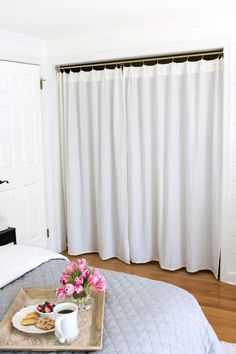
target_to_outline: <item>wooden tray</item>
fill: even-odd
[[[91,308],[88,310],[79,310],[78,322],[80,332],[77,340],[70,345],[60,344],[53,333],[39,334],[29,334],[21,332],[14,328],[11,321],[14,314],[23,307],[43,302],[46,300],[57,302],[55,295],[55,288],[21,288],[0,323],[0,351],[21,351],[25,350],[34,351],[92,351],[102,349],[103,324],[105,292],[92,291],[92,295]]]

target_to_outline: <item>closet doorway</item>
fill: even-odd
[[[73,73],[73,67],[62,67],[58,75],[59,108],[61,135],[61,153],[68,247],[68,251],[71,255],[97,251],[102,259],[107,259],[115,256],[124,262],[143,263],[156,259],[164,269],[174,270],[184,267],[191,272],[208,269],[218,276],[220,251],[220,237],[223,134],[223,59],[222,52],[211,52],[210,56],[195,54],[179,58],[158,59],[150,66],[143,60],[136,66],[136,61],[112,63],[113,67],[104,63],[103,70],[96,70],[96,65],[90,65],[90,71],[78,65],[79,71]]]

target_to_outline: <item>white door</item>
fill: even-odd
[[[1,61],[0,62],[0,180],[8,180],[9,184],[0,184],[0,214],[6,217],[9,226],[16,227],[17,243],[21,243],[47,247],[46,225],[43,174],[42,137],[40,106],[40,85],[39,66]]]

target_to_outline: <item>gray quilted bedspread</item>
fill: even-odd
[[[103,270],[102,272],[106,279],[108,287],[107,287],[105,311],[104,328],[103,350],[95,353],[117,354],[139,353],[172,354],[218,354],[223,353],[221,345],[194,297],[184,290],[169,284],[122,273]],[[0,321],[7,308],[21,287],[25,287],[54,285],[58,282],[59,276],[65,266],[64,260],[52,260],[43,264],[0,290]]]

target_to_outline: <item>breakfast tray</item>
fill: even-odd
[[[12,316],[23,307],[43,302],[46,300],[57,302],[55,295],[55,288],[21,288],[0,323],[0,352],[5,351],[21,351],[25,350],[34,351],[48,351],[52,352],[59,351],[94,351],[102,348],[103,324],[104,311],[105,293],[103,292],[92,291],[92,295],[91,306],[88,310],[84,309],[79,310],[78,320],[79,328],[79,337],[72,344],[68,345],[59,343],[54,334],[54,332],[41,334],[30,334],[19,331],[12,326]]]

